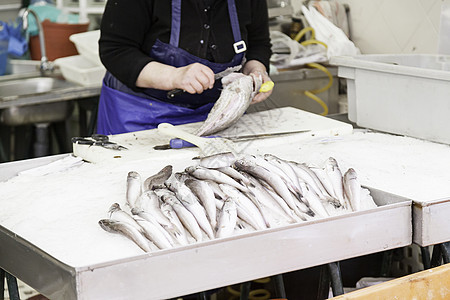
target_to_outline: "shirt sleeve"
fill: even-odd
[[[271,49],[271,45],[268,21],[268,10],[266,1],[256,0],[252,0],[252,16],[251,23],[247,26],[248,34],[248,50],[246,56],[247,60],[257,60],[264,64],[267,70],[269,70],[270,58],[272,53]]]
[[[102,63],[109,72],[127,86],[135,90],[140,90],[136,86],[136,81],[143,67],[152,60],[150,56],[141,50],[144,42],[144,38],[145,34],[150,27],[151,17],[151,8],[150,1],[146,0],[111,0],[107,2],[101,23],[101,34],[99,42],[99,53]]]

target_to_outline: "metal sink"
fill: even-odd
[[[56,102],[23,106],[14,106],[0,111],[0,123],[10,126],[14,126],[34,124],[58,122],[63,121],[69,118],[73,110],[73,103],[70,101],[62,101],[60,102]]]
[[[51,77],[33,77],[20,80],[12,80],[0,82],[0,101],[6,101],[15,99],[21,96],[30,95],[35,95],[49,92],[60,89],[69,88],[75,85],[63,79]]]
[[[73,109],[73,104],[69,101],[63,101],[25,105],[20,100],[35,98],[44,98],[48,95],[62,92],[77,85],[58,77],[43,77],[39,69],[39,61],[29,61],[15,60],[10,65],[10,75],[0,76],[0,102],[7,102],[16,104],[0,110],[0,123],[10,126],[14,126],[41,123],[48,123],[62,121],[69,117]],[[52,74],[57,76],[58,74]]]
[[[28,60],[24,60],[12,59],[8,61],[6,70],[5,75],[0,76],[0,82],[17,79],[33,77],[37,77],[41,76],[40,67],[40,61]]]

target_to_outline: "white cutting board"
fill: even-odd
[[[264,153],[264,148],[270,146],[296,143],[300,143],[312,138],[351,134],[353,130],[352,125],[291,107],[285,107],[245,115],[233,126],[221,132],[221,136],[244,136],[249,135],[310,130],[309,132],[286,135],[236,143],[237,152],[244,152],[253,154]],[[111,141],[128,148],[128,150],[116,151],[97,146],[73,144],[73,154],[87,161],[95,163],[117,161],[121,160],[125,161],[146,159],[167,160],[185,157],[189,159],[200,155],[200,151],[197,147],[180,149],[158,150],[152,149],[156,145],[167,144],[172,137],[159,133],[157,129],[153,129],[109,136]],[[194,132],[203,122],[199,122],[178,126],[188,132]]]

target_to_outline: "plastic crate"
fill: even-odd
[[[99,66],[86,59],[86,58],[80,55],[71,56],[62,58],[55,60],[55,64],[60,68],[62,74],[66,80],[74,82],[84,86],[101,86],[102,82],[104,76],[106,71],[103,66]]]
[[[437,142],[450,144],[450,132],[446,129],[450,127],[450,102],[448,98],[450,94],[450,56],[436,55],[363,55],[352,57],[332,57],[330,63],[339,66],[338,76],[347,79],[348,108],[349,119],[360,126],[396,134],[400,134]]]
[[[79,54],[86,58],[93,63],[97,65],[102,65],[99,55],[99,48],[98,43],[100,36],[100,30],[93,30],[95,31],[90,31],[83,33],[74,34],[69,37],[70,41],[74,43],[77,50]]]

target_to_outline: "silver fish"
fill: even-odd
[[[141,179],[141,177],[139,173],[135,171],[130,171],[127,176],[127,180],[126,197],[127,203],[129,206],[131,208],[135,206],[135,202],[142,192]]]
[[[164,230],[156,221],[152,222],[142,218],[135,218],[136,222],[143,228],[145,237],[153,242],[159,249],[165,249],[174,247],[174,243],[171,239],[170,241],[164,233]]]
[[[244,176],[238,171],[230,166],[226,166],[228,167],[222,167],[215,169],[229,176],[235,180],[245,185],[250,183],[249,182],[248,179]]]
[[[137,200],[135,204],[135,208],[139,211],[143,211],[152,215],[162,225],[170,227],[172,225],[170,221],[162,212],[160,208],[160,204],[159,199],[156,193],[152,190],[145,190]]]
[[[311,208],[317,215],[321,217],[325,217],[329,216],[328,212],[326,210],[317,194],[313,191],[310,188],[306,183],[302,182],[301,185],[302,185],[302,189],[304,192],[303,197],[307,199],[308,203]]]
[[[235,201],[230,197],[225,201],[222,209],[219,215],[218,225],[216,233],[216,237],[221,238],[226,237],[233,235],[234,229],[236,227],[237,217],[237,210]]]
[[[171,222],[176,228],[180,234],[176,234],[175,237],[178,242],[182,245],[187,245],[188,243],[187,235],[186,230],[183,226],[178,216],[174,210],[172,206],[167,203],[162,203],[161,205],[161,209],[163,213]]]
[[[210,180],[202,180],[207,183],[213,191],[216,198],[217,199],[221,199],[223,202],[227,197],[220,188],[218,183],[214,181]]]
[[[335,196],[339,201],[342,207],[347,208],[348,206],[344,198],[344,192],[342,174],[337,162],[333,157],[329,157],[326,161],[325,164],[325,168],[324,168],[333,188]]]
[[[171,165],[167,165],[157,173],[156,174],[149,177],[145,180],[143,186],[144,191],[147,190],[153,190],[155,189],[164,188],[164,182],[171,176],[173,168]]]
[[[253,160],[240,159],[235,162],[236,169],[237,168],[253,175],[263,180],[271,186],[276,192],[286,203],[290,208],[300,215],[299,211],[299,207],[297,206],[294,198],[284,182],[281,177],[256,164]],[[314,216],[314,214],[307,206],[300,208],[303,213],[307,213],[309,215]]]
[[[209,238],[213,239],[214,235],[213,230],[207,218],[205,209],[199,202],[198,198],[194,194],[184,183],[175,181],[169,184],[169,189],[173,191],[179,200],[186,208],[194,216],[198,223],[201,229],[207,234]]]
[[[143,211],[140,211],[135,208],[134,207],[131,211],[131,212],[134,216],[133,217],[142,228],[142,224],[137,221],[142,219],[149,222],[153,224],[152,228],[157,229],[165,238],[170,244],[172,246],[176,245],[175,239],[176,241],[175,237],[178,233],[173,225],[169,226],[164,226],[164,227],[158,222],[154,216],[150,214]],[[153,241],[154,240],[150,237],[146,235],[146,237]],[[154,243],[158,245],[156,242]]]
[[[302,193],[300,183],[296,174],[292,167],[287,161],[277,157],[275,155],[269,154],[265,154],[264,157],[266,160],[270,162],[276,166],[284,172],[294,186],[297,193],[300,194]]]
[[[142,232],[142,229],[132,216],[127,213],[127,212],[123,211],[118,203],[113,203],[115,204],[112,204],[108,211],[110,220],[119,221],[125,223],[127,223],[132,226],[136,228],[137,230]]]
[[[201,180],[193,179],[188,179],[184,182],[197,197],[200,201],[205,209],[208,218],[212,227],[215,228],[217,224],[216,208],[214,191],[207,182]]]
[[[262,76],[251,76],[240,73],[232,73],[222,78],[223,89],[219,98],[214,105],[205,121],[195,133],[195,134],[200,136],[212,134],[227,128],[236,123],[245,112],[249,106],[253,98],[259,90],[262,84]]]
[[[246,156],[245,158],[247,159],[254,160],[256,164],[279,176],[283,181],[287,187],[292,193],[296,198],[300,199],[301,195],[301,191],[299,187],[297,187],[294,183],[284,171],[278,166],[262,157],[262,156],[257,155],[259,156]]]
[[[357,177],[357,175],[356,171],[352,168],[348,169],[343,178],[344,190],[347,197],[350,202],[352,210],[355,211],[361,210],[361,186]]]
[[[177,215],[184,226],[189,232],[195,240],[199,242],[203,240],[202,229],[201,231],[200,227],[192,213],[188,211],[174,195],[164,194],[162,196],[162,200],[172,206]]]
[[[145,252],[151,252],[152,250],[149,241],[145,238],[141,232],[134,227],[128,223],[113,220],[109,219],[103,219],[99,221],[99,225],[106,231],[113,233],[119,233],[133,241],[137,245]]]
[[[287,224],[295,221],[292,217],[287,214],[280,206],[278,202],[273,198],[271,196],[264,187],[260,184],[258,180],[250,175],[244,172],[241,173],[250,180],[250,184],[247,186],[250,192],[245,193],[250,200],[256,205],[264,219],[265,223],[267,227],[275,227],[279,225],[278,219],[287,220]]]
[[[248,189],[229,176],[217,170],[205,168],[200,166],[191,166],[187,168],[186,167],[186,172],[199,179],[204,180],[212,180],[218,183],[222,183],[230,185],[235,187],[244,192],[248,191]]]
[[[215,168],[226,167],[231,166],[236,159],[235,155],[231,152],[223,152],[225,153],[221,153],[203,157],[199,158],[199,165],[206,168]]]
[[[231,186],[224,184],[219,185],[223,192],[235,200],[237,207],[237,211],[239,219],[240,218],[256,229],[262,229],[267,228],[264,219],[256,205],[246,196],[241,192],[235,188]]]
[[[323,200],[327,200],[331,197],[327,191],[324,187],[321,181],[316,173],[306,165],[302,163],[293,162],[292,161],[287,162],[291,165],[294,171],[297,175],[300,181],[307,183],[319,197],[319,198]]]

